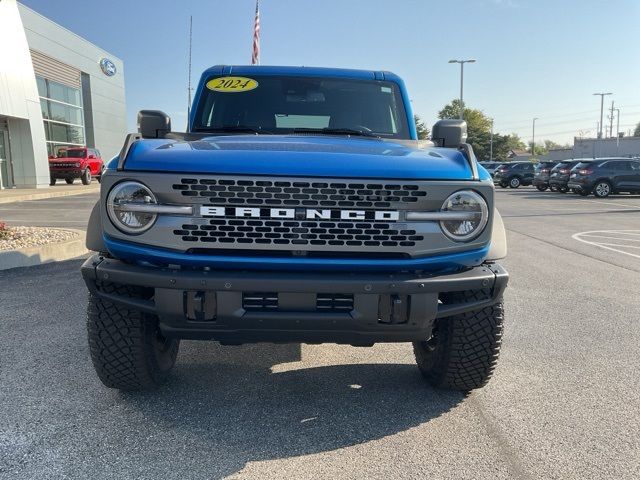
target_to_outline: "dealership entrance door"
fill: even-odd
[[[13,187],[13,184],[11,172],[10,151],[9,144],[9,135],[6,121],[2,118],[0,118],[0,189],[9,188]]]

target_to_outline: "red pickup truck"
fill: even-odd
[[[105,167],[99,151],[97,149],[84,147],[69,147],[58,151],[57,156],[49,158],[50,180],[50,185],[55,185],[57,179],[64,179],[67,184],[72,184],[76,178],[80,178],[84,185],[89,185],[94,177],[100,182],[103,171]]]

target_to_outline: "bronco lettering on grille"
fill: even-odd
[[[351,220],[399,221],[399,212],[386,210],[346,210],[324,209],[284,208],[231,207],[207,206],[200,206],[200,215],[204,217],[221,217],[254,218],[289,219],[308,220],[330,220],[334,219]]]

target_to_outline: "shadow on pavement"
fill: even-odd
[[[426,386],[414,364],[357,364],[302,368],[297,365],[288,366],[296,369],[272,373],[270,367],[278,363],[296,361],[300,359],[300,345],[278,345],[262,344],[238,347],[223,347],[216,344],[196,344],[190,343],[186,359],[181,359],[169,384],[155,393],[123,394],[120,401],[143,412],[145,416],[180,438],[187,438],[198,450],[211,452],[206,463],[212,478],[221,478],[241,470],[247,462],[291,457],[338,449],[377,439],[400,432],[435,418],[459,404],[464,398],[463,394],[436,391]]]

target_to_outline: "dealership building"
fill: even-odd
[[[121,148],[126,130],[124,78],[123,62],[118,58],[14,0],[0,0],[0,109],[0,188],[22,188],[45,187],[49,185],[48,157],[55,155],[59,149],[71,146],[85,146],[98,149],[104,159],[113,158]]]

